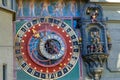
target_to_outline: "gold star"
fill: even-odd
[[[62,64],[59,65],[62,66]]]

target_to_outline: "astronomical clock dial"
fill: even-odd
[[[79,50],[78,43],[78,39],[71,27],[64,22],[63,21],[52,18],[40,18],[26,23],[22,26],[21,27],[16,35],[15,42],[15,54],[19,64],[24,71],[30,75],[39,79],[56,79],[61,77],[65,75],[71,71],[75,65],[79,57]]]

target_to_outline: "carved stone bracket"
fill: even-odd
[[[108,54],[101,53],[99,54],[95,53],[97,54],[89,54],[85,56],[83,56],[83,59],[85,63],[86,69],[88,76],[95,80],[100,80],[101,76],[102,73],[104,69],[103,66],[106,61],[108,57]]]

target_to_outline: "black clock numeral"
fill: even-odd
[[[57,74],[58,77],[62,76],[62,72],[60,70]]]
[[[15,49],[16,54],[20,54],[20,50],[18,48],[16,51]]]
[[[25,63],[24,62],[21,66],[24,68],[27,64]]]
[[[22,37],[23,36],[17,35],[17,37],[21,39]]]
[[[63,69],[64,74],[68,72],[68,69],[66,68]]]
[[[73,44],[74,45],[78,45],[78,41],[74,41]]]
[[[48,21],[50,23],[54,22],[53,21],[53,18],[49,18]]]
[[[40,18],[39,22],[44,22],[45,18]]]
[[[30,68],[26,71],[29,73],[31,73],[33,69],[31,68]]]
[[[79,49],[74,49],[73,51],[75,52],[79,52]]]
[[[69,28],[68,27],[67,32],[70,32],[71,30],[71,28]]]
[[[20,60],[24,58],[22,56],[18,56],[17,59]]]
[[[35,71],[34,74],[34,76],[39,77],[40,75],[40,73]]]
[[[37,24],[37,20],[34,20],[32,21],[33,25]]]
[[[16,41],[15,46],[20,46],[20,44],[21,43],[17,42]]]
[[[76,37],[77,36],[73,35],[72,34],[71,39],[75,39]]]
[[[78,60],[77,59],[77,57],[73,56],[72,55],[72,59]]]
[[[54,24],[58,24],[57,25],[61,22],[58,20],[54,19]]]
[[[41,78],[46,79],[46,74],[43,74],[42,72],[41,77]]]
[[[65,28],[66,26],[65,22],[64,24],[63,22],[61,25],[62,28]]]
[[[73,66],[73,64],[69,63],[68,66],[71,68],[69,68],[70,70]]]
[[[29,27],[31,27],[32,26],[30,22],[28,22],[27,25]]]
[[[25,28],[27,31],[28,27],[26,25],[22,28]]]
[[[24,32],[26,32],[26,29],[23,27],[20,29]]]
[[[55,78],[55,75],[53,74],[51,74],[51,79]]]

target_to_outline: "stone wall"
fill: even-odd
[[[6,1],[7,5],[3,7],[5,7],[11,9],[12,7],[11,1],[14,1],[12,0],[0,0],[0,6],[3,6],[2,2],[3,3],[2,1]]]
[[[13,54],[14,50],[13,52],[13,12],[11,11],[9,11],[5,9],[0,7],[0,55],[3,55],[1,56],[0,57],[0,79],[3,80],[3,67],[4,63],[6,66],[6,79],[9,80],[14,80],[13,77],[13,58],[14,60],[13,56],[14,58]]]
[[[117,3],[115,2],[120,2],[119,0],[89,0],[92,2],[112,2]]]

